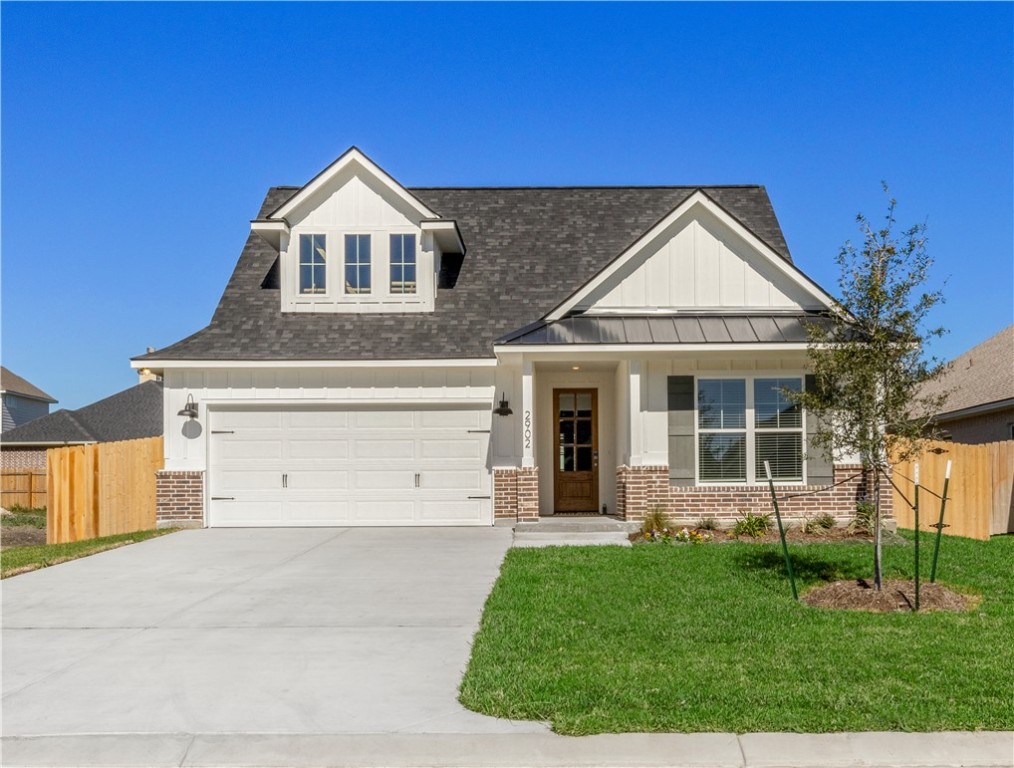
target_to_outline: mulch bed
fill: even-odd
[[[836,527],[816,533],[805,533],[797,525],[786,529],[786,541],[793,543],[825,543],[836,542],[873,543],[873,535],[866,532],[853,532],[844,527]],[[768,532],[758,537],[742,536],[737,537],[727,530],[707,531],[703,529],[688,528],[702,534],[710,534],[712,542],[734,541],[764,543],[777,543],[781,541],[775,525]],[[895,534],[885,530],[881,533],[884,544],[907,544],[906,540]],[[641,532],[630,533],[628,538],[633,543],[644,541],[648,538]]]
[[[874,590],[872,581],[861,580],[839,581],[815,588],[801,597],[803,601],[815,607],[876,612],[912,611],[915,601],[914,582],[910,580],[885,580],[881,591]],[[920,583],[920,611],[964,611],[972,608],[979,602],[976,598],[960,594],[935,583]]]

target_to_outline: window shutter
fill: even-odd
[[[813,447],[812,437],[816,433],[818,426],[818,419],[808,413],[806,417],[806,451],[807,481],[809,485],[829,485],[833,483],[833,464],[827,460],[820,449]],[[807,391],[813,391],[817,388],[816,376],[806,374],[804,386]]]
[[[668,376],[668,435],[669,473],[671,485],[689,486],[694,484],[695,469],[694,422],[695,417],[694,376]]]

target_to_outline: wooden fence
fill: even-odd
[[[47,482],[49,494],[47,513],[47,543],[63,543],[156,528],[156,472],[163,467],[163,437],[154,437],[135,440],[49,449],[47,453]]]
[[[953,462],[945,516],[943,533],[983,540],[992,535],[1014,532],[1014,441],[976,445],[942,442],[933,442],[918,460],[920,470],[920,529],[931,531],[939,516],[940,500],[926,489],[942,495],[947,460]],[[893,478],[897,488],[894,492],[894,511],[899,527],[914,529],[914,515],[909,503],[913,498],[914,460],[896,465]]]
[[[0,471],[0,506],[6,509],[16,506],[31,508],[47,507],[47,489],[46,472],[23,469],[5,469]]]

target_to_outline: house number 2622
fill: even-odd
[[[531,448],[531,439],[532,435],[531,428],[531,412],[527,409],[524,413],[524,446],[527,450]]]

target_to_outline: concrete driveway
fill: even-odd
[[[370,733],[489,733],[546,732],[543,724],[497,720],[467,711],[457,703],[457,690],[483,606],[512,536],[508,529],[441,528],[437,529],[259,529],[186,531],[3,581],[3,731],[4,737],[59,734]]]

